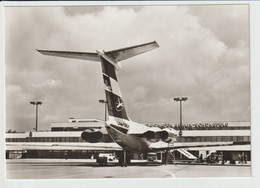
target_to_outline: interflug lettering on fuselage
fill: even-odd
[[[122,122],[117,122],[117,124],[128,129],[129,127],[130,126],[126,123]]]

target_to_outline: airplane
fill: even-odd
[[[163,151],[166,153],[171,149],[187,147],[193,147],[206,146],[201,144],[186,145],[182,143],[177,146],[176,144],[178,133],[175,129],[167,128],[161,129],[157,127],[149,127],[143,124],[138,123],[131,120],[128,115],[122,98],[122,94],[118,82],[117,71],[121,70],[122,66],[120,62],[127,59],[154,49],[159,48],[159,46],[156,41],[151,42],[119,49],[110,51],[102,51],[96,50],[96,52],[83,52],[61,51],[40,50],[36,49],[39,52],[44,55],[55,56],[66,58],[70,58],[90,61],[101,62],[102,74],[104,83],[106,100],[104,101],[106,106],[106,113],[108,117],[105,121],[105,128],[100,130],[89,129],[82,132],[81,138],[87,142],[93,143],[104,142],[114,142],[121,146],[123,151],[119,156],[119,162],[121,165],[126,167],[130,162],[129,152],[141,153],[145,153],[159,151]],[[224,144],[222,143],[216,144],[209,144],[208,142],[207,146],[219,146]]]

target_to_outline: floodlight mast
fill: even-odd
[[[181,143],[182,137],[182,100],[183,102],[189,99],[187,98],[189,97],[174,97],[173,100],[177,102],[180,102],[180,132],[179,130],[180,141]]]
[[[42,101],[38,100],[34,101],[30,101],[30,105],[31,104],[36,106],[36,128],[35,129],[37,133],[38,130],[38,105],[42,105],[43,104]]]

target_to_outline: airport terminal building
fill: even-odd
[[[116,153],[115,149],[109,149],[110,143],[105,143],[109,146],[105,151],[96,147],[86,149],[85,145],[87,144],[81,137],[82,130],[91,129],[101,129],[104,125],[104,121],[96,119],[78,119],[70,118],[68,122],[58,123],[51,123],[51,130],[49,131],[28,132],[16,133],[6,133],[6,159],[17,158],[92,158],[96,158],[100,152],[111,152]],[[182,138],[178,138],[177,142],[204,143],[222,143],[233,142],[233,145],[227,146],[203,147],[198,147],[174,150],[175,159],[197,159],[202,155],[204,158],[213,152],[222,153],[222,156],[225,156],[226,160],[237,159],[239,155],[247,156],[247,160],[251,160],[250,133],[250,122],[198,122],[194,123],[184,123],[181,128],[183,133]],[[177,123],[144,123],[149,127],[172,128],[176,130],[180,130],[180,125]],[[25,149],[21,149],[18,145],[16,147],[15,143],[20,143],[28,144],[32,143],[36,147],[32,147]],[[59,147],[55,148],[55,145],[60,143],[64,144],[67,143],[66,148],[63,149]],[[141,155],[134,154],[133,158],[139,159]],[[46,149],[46,146],[51,144],[53,149]],[[76,143],[77,147],[70,147],[70,145],[75,145]],[[146,158],[147,154],[143,154],[142,157]],[[87,146],[92,146],[89,142]]]

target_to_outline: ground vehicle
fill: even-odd
[[[157,154],[155,153],[148,153],[147,157],[148,161],[155,161],[157,158]]]
[[[100,165],[107,165],[108,160],[109,161],[111,161],[115,160],[115,156],[111,153],[100,153],[98,156],[97,160],[95,161]]]

